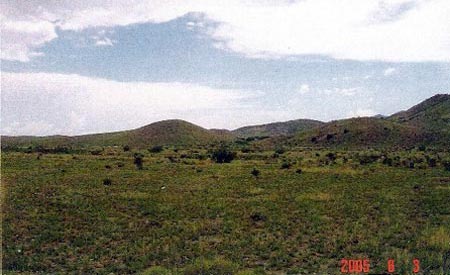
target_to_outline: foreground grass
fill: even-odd
[[[255,156],[225,164],[215,164],[208,160],[184,159],[176,162],[170,161],[161,153],[145,156],[144,171],[134,168],[131,152],[107,156],[49,154],[37,159],[35,154],[7,153],[2,155],[2,187],[5,192],[3,208],[3,272],[87,273],[200,274],[310,274],[318,271],[331,274],[339,274],[341,258],[371,259],[371,274],[386,273],[386,260],[391,258],[396,260],[396,274],[411,273],[413,258],[419,259],[423,268],[430,274],[439,272],[444,252],[450,250],[450,173],[438,168],[414,169],[391,167],[376,163],[365,166],[355,165],[350,162],[330,165],[317,165],[312,153],[302,155],[288,154],[295,163],[288,169],[280,169],[281,160]],[[250,173],[255,167],[261,172],[257,178]],[[111,185],[102,184],[105,178],[111,179]]]

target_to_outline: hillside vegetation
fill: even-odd
[[[157,145],[164,146],[206,146],[219,143],[253,144],[255,148],[273,148],[277,146],[325,146],[350,148],[369,147],[410,147],[423,145],[444,146],[450,146],[450,94],[438,94],[409,109],[387,117],[382,116],[346,119],[333,121],[326,123],[314,120],[303,119],[259,125],[242,127],[232,131],[213,129],[209,130],[182,120],[166,120],[158,122],[133,130],[110,133],[96,134],[78,136],[18,137],[2,137],[2,148],[6,150],[10,149],[42,147],[61,147],[80,148],[112,146],[131,146],[135,148],[146,148]]]

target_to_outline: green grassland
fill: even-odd
[[[372,150],[350,151],[298,147],[287,150],[270,151],[234,150],[238,153],[231,163],[215,163],[206,149],[182,149],[166,148],[160,153],[141,152],[144,156],[143,169],[139,170],[132,162],[136,149],[125,152],[121,148],[109,147],[99,153],[47,154],[8,152],[2,153],[2,267],[5,274],[51,273],[108,274],[297,274],[340,274],[340,260],[370,258],[372,274],[386,274],[386,262],[390,257],[396,261],[396,274],[411,274],[413,258],[419,259],[425,274],[440,274],[443,254],[450,249],[450,172],[444,168],[450,152],[426,148],[385,152]]]

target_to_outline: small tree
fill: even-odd
[[[253,169],[251,172],[252,175],[256,177],[258,177],[260,173],[260,171],[258,169],[254,168]]]
[[[159,153],[163,151],[164,150],[163,146],[159,145],[155,145],[157,146],[153,146],[153,147],[149,149],[148,148],[149,152],[154,153]]]
[[[142,170],[143,168],[143,155],[139,153],[135,153],[134,156],[134,163],[136,166],[138,170]]]
[[[229,150],[224,147],[223,147],[213,151],[211,155],[211,159],[215,161],[217,163],[230,163],[235,157],[235,153]]]

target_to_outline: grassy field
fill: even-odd
[[[178,150],[166,149],[160,153],[143,152],[143,169],[139,171],[133,163],[133,153],[111,148],[99,155],[83,154],[46,154],[6,152],[2,154],[3,238],[2,246],[3,272],[7,274],[42,272],[46,273],[121,274],[299,274],[340,274],[341,258],[370,260],[370,274],[387,274],[387,259],[395,259],[395,274],[411,274],[413,259],[418,258],[424,274],[441,274],[444,253],[450,250],[450,172],[444,169],[443,160],[449,157],[448,153],[412,151],[390,152],[385,156],[379,152],[356,152],[316,150],[303,148],[276,154],[272,151],[239,153],[232,163],[218,164],[209,159],[205,150]],[[430,158],[437,160],[434,166]]]

